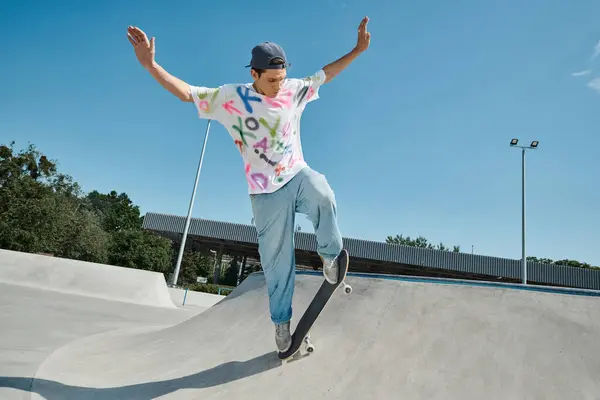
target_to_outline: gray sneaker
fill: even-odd
[[[336,257],[329,261],[323,261],[323,274],[326,280],[331,284],[335,284],[337,283],[339,267],[338,262],[338,258]]]
[[[290,322],[287,322],[282,324],[276,324],[276,330],[275,339],[279,352],[284,352],[288,350],[291,345]]]

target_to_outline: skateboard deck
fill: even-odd
[[[344,285],[345,293],[347,294],[351,293],[351,287],[343,282],[348,271],[349,257],[347,252],[344,248],[340,253],[338,258],[339,270],[337,284],[331,284],[325,279],[311,302],[302,316],[297,325],[295,330],[292,335],[292,342],[290,348],[285,352],[279,354],[280,359],[285,360],[294,356],[300,349],[304,341],[309,335],[310,330],[334,292],[340,285]],[[309,352],[314,351],[314,346],[309,345]]]

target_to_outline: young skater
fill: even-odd
[[[260,260],[268,288],[270,314],[275,327],[275,341],[280,352],[286,351],[291,344],[290,324],[295,277],[295,253],[294,238],[295,212],[306,214],[313,224],[318,244],[317,250],[322,260],[324,278],[331,283],[336,283],[338,271],[337,257],[343,249],[342,237],[338,227],[335,196],[324,175],[310,168],[304,160],[300,138],[300,118],[306,105],[319,98],[319,87],[329,82],[370,46],[370,34],[367,30],[368,17],[364,17],[359,26],[357,44],[348,54],[325,66],[313,75],[302,79],[287,78],[287,69],[290,64],[283,49],[273,42],[264,42],[253,48],[249,66],[253,83],[227,84],[214,88],[191,85],[169,74],[155,59],[155,37],[149,39],[139,27],[128,26],[128,38],[140,63],[164,88],[184,102],[194,102],[200,118],[218,121],[227,129],[242,157],[258,238]]]

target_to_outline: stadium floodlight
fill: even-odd
[[[539,146],[539,141],[532,141],[530,146],[517,146],[518,142],[518,138],[513,138],[510,143],[510,147],[517,147],[522,149],[522,260],[521,258],[522,266],[522,283],[527,285],[527,272],[526,249],[526,206],[525,200],[526,196],[525,163],[525,154],[526,150],[531,149],[535,149]]]

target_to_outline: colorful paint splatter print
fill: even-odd
[[[306,105],[319,97],[318,91],[325,78],[325,71],[321,70],[311,76],[303,79],[286,79],[277,97],[270,98],[256,92],[251,83],[239,84],[227,84],[214,88],[191,86],[191,93],[200,118],[218,121],[227,129],[243,159],[249,194],[269,193],[274,192],[294,177],[296,173],[306,166],[303,156],[300,138],[300,119]]]

